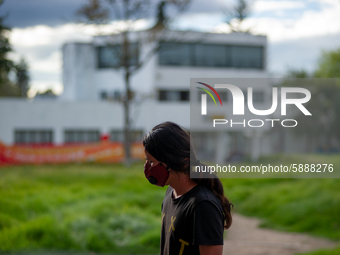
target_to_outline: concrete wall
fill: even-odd
[[[90,44],[74,43],[64,45],[63,50],[63,79],[64,91],[60,99],[68,101],[81,100],[96,100],[97,90],[97,85],[94,81],[94,75],[96,59],[96,55],[95,48]]]
[[[98,129],[101,134],[108,134],[112,129],[123,130],[123,109],[121,104],[116,103],[92,101],[70,102],[63,102],[43,100],[29,102],[23,99],[0,99],[0,140],[6,144],[14,144],[14,133],[16,129],[48,129],[53,130],[54,136],[54,143],[59,144],[64,143],[64,129]],[[169,103],[160,104],[152,99],[133,106],[131,110],[132,128],[142,130],[146,133],[154,126],[164,121],[173,121],[178,123],[186,128],[190,128],[190,110],[188,102],[179,104]]]

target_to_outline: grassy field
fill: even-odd
[[[165,190],[151,185],[145,179],[141,163],[130,169],[126,169],[120,165],[80,165],[38,166],[31,166],[9,167],[0,170],[0,250],[37,250],[37,249],[103,252],[120,253],[157,253],[159,246],[159,238],[161,218],[161,204]]]
[[[30,166],[21,166],[0,168],[0,251],[45,251],[93,252],[117,254],[158,254],[162,198],[166,188],[160,188],[149,184],[144,177],[142,162],[128,169],[120,165],[87,164]],[[243,214],[262,218],[264,226],[286,231],[303,232],[340,241],[340,179],[222,179],[226,194],[235,205],[235,210]],[[340,171],[340,163],[339,156],[314,156],[290,157],[284,159],[295,163],[321,160],[334,165]],[[330,255],[339,254],[339,249],[324,253],[310,253],[314,255],[326,254]],[[277,158],[264,158],[261,162],[274,162]]]

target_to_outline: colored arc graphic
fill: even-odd
[[[197,88],[202,90],[206,92],[206,93],[210,95],[210,96],[213,100],[216,106],[216,102],[213,96],[208,90],[198,87]]]
[[[222,107],[222,102],[220,98],[220,97],[215,89],[211,86],[207,84],[200,82],[196,82],[207,87],[213,91],[215,93],[219,100]],[[213,97],[206,89],[205,92],[207,92],[213,99]],[[216,103],[214,99],[215,104],[216,106]]]

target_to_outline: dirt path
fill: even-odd
[[[325,239],[315,238],[308,235],[276,231],[274,230],[259,228],[258,226],[260,222],[258,219],[248,218],[235,214],[233,214],[233,223],[231,227],[227,232],[227,236],[224,245],[224,255],[289,255],[325,248],[332,248],[336,246],[336,243]]]

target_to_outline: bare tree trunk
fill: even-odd
[[[125,89],[124,110],[124,140],[125,164],[128,168],[131,164],[130,141],[131,134],[130,136],[131,131],[130,122],[130,102],[131,98],[130,81],[130,65],[129,60],[130,62],[129,47],[128,35],[127,32],[123,33],[123,52],[124,50],[123,59],[123,64],[125,68]]]
[[[130,74],[127,72],[125,75],[125,85],[126,91],[124,103],[124,142],[125,160],[125,164],[126,166],[130,166],[131,162],[131,156],[130,143],[131,143],[130,139],[131,135],[130,136],[131,131],[130,122],[130,102],[131,98],[130,83]]]

